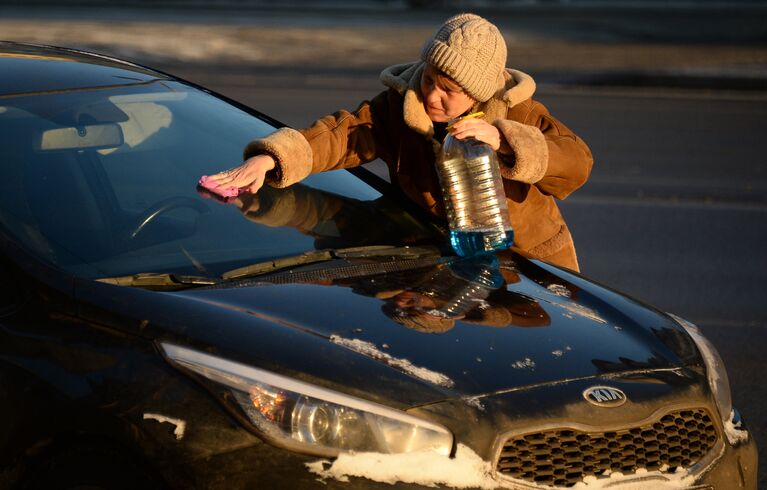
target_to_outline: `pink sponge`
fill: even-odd
[[[227,198],[228,197],[235,197],[246,191],[235,186],[220,186],[213,179],[208,176],[202,176],[198,183],[200,186],[214,194]]]

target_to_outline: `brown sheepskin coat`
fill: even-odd
[[[424,66],[422,61],[392,66],[381,73],[381,80],[388,88],[370,101],[365,101],[353,112],[341,111],[320,118],[309,128],[298,130],[283,128],[262,139],[251,142],[244,151],[246,159],[258,153],[269,153],[276,159],[277,167],[267,175],[269,185],[287,187],[313,173],[356,166],[380,158],[388,165],[391,181],[416,203],[438,216],[444,216],[441,191],[434,163],[442,144],[433,138],[434,128],[423,107],[419,85]],[[543,105],[531,98],[536,85],[530,76],[515,70],[507,69],[504,84],[489,101],[477,104],[472,110],[485,112],[484,119],[496,126],[508,143],[511,153],[500,154],[501,168],[515,240],[514,247],[527,255],[575,270],[578,266],[573,240],[554,199],[563,199],[586,182],[592,168],[592,156],[586,144],[560,122],[551,116]]]

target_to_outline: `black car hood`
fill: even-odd
[[[355,266],[345,267],[341,278],[332,277],[327,268],[308,272],[280,274],[267,280],[252,280],[224,287],[170,293],[205,305],[268,321],[277,336],[285,328],[341,348],[351,356],[364,356],[421,382],[457,396],[477,396],[514,388],[579,378],[680,367],[699,357],[688,335],[666,315],[561,269],[515,256],[497,259],[449,259],[435,265],[386,274],[354,274]],[[235,343],[240,327],[235,324],[225,330]],[[311,357],[331,354],[322,351],[301,353],[311,366]]]

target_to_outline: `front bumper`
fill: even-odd
[[[756,444],[753,437],[749,435],[748,439],[735,445],[726,442],[721,456],[705,469],[702,475],[696,480],[696,484],[712,490],[741,489],[756,490],[758,483],[758,456]]]
[[[598,380],[585,379],[490,395],[472,400],[450,400],[409,410],[413,414],[420,415],[449,427],[459,443],[468,446],[485,461],[497,461],[500,445],[509,433],[536,430],[547,427],[579,426],[607,431],[655,420],[660,412],[698,406],[715,413],[704,376],[695,370],[679,369]],[[171,488],[248,488],[391,488],[390,483],[352,477],[345,481],[331,478],[321,479],[305,466],[322,458],[302,455],[270,445],[248,431],[236,420],[207,392],[191,382],[169,383],[151,402],[152,411],[180,418],[183,414],[188,423],[188,431],[182,440],[177,440],[170,426],[150,420],[139,421],[143,452]],[[752,437],[726,437],[726,429],[717,421],[720,437],[715,449],[708,452],[706,457],[683,474],[638,471],[626,476],[615,474],[598,482],[600,488],[631,488],[716,490],[757,488],[757,449]],[[626,392],[631,398],[624,406],[612,409],[594,407],[584,402],[582,394],[590,385],[608,383]],[[547,487],[496,476],[499,488],[531,489]],[[417,485],[405,485],[395,478],[398,488],[427,488]]]
[[[172,488],[203,488],[207,489],[270,488],[373,489],[392,489],[391,483],[379,482],[365,478],[351,477],[346,481],[331,479],[321,479],[307,469],[306,464],[322,458],[299,455],[256,440],[252,446],[208,456],[184,465],[175,464],[164,471],[166,479]],[[725,443],[720,455],[695,478],[684,479],[688,484],[681,488],[678,480],[661,475],[648,473],[613,479],[608,482],[600,482],[600,488],[619,490],[623,488],[646,488],[656,490],[685,488],[689,490],[725,490],[736,489],[757,490],[757,449],[752,437],[745,441],[735,446]],[[526,490],[545,487],[518,484],[499,478],[499,488]],[[398,482],[395,488],[425,489],[429,487]]]
[[[468,445],[484,459],[499,465],[492,469],[507,488],[564,488],[583,482],[602,488],[703,489],[709,490],[756,489],[758,456],[755,441],[744,428],[724,427],[718,416],[703,373],[699,370],[684,368],[580,380],[506,391],[472,399],[443,402],[414,410],[432,418],[453,430],[457,441]],[[656,458],[654,466],[640,462],[640,458],[648,459],[654,448],[634,449],[656,438],[657,434],[645,434],[644,429],[656,427],[667,415],[689,412],[708,412],[718,439],[702,453],[690,434],[681,438],[693,441],[690,445],[681,443]],[[629,398],[625,404],[615,408],[595,407],[583,401],[584,390],[603,383],[624,391]],[[594,439],[621,439],[621,434],[630,433],[637,439],[624,445],[609,446],[609,467],[597,469],[591,457],[596,455]],[[522,471],[501,475],[509,458],[530,465]],[[552,436],[559,431],[581,439],[573,446],[564,446]],[[523,447],[527,452],[519,451],[517,442],[529,437],[532,443]],[[562,448],[575,454],[569,459],[553,449]],[[567,473],[568,483],[551,483],[562,479],[562,472]],[[683,433],[660,431],[668,437]],[[460,425],[450,424],[455,420],[464,421]]]

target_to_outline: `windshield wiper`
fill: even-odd
[[[137,287],[156,290],[178,290],[193,287],[214,285],[258,276],[297,266],[336,260],[365,259],[374,258],[378,259],[403,260],[415,259],[430,256],[440,256],[440,251],[437,247],[429,246],[399,247],[383,245],[369,246],[311,251],[293,256],[268,260],[224,272],[220,278],[211,277],[147,272],[130,275],[101,278],[96,281],[115,285]]]
[[[225,272],[222,276],[223,281],[232,281],[261,275],[296,266],[335,260],[375,258],[404,259],[413,259],[428,256],[440,255],[439,248],[431,246],[409,246],[399,247],[383,245],[321,250],[306,252],[299,255],[260,262]]]
[[[140,287],[148,289],[165,290],[174,290],[197,286],[212,285],[217,284],[222,281],[220,279],[200,276],[179,275],[170,273],[139,273],[134,275],[124,276],[119,276],[96,279],[97,281],[109,284],[124,286]]]

